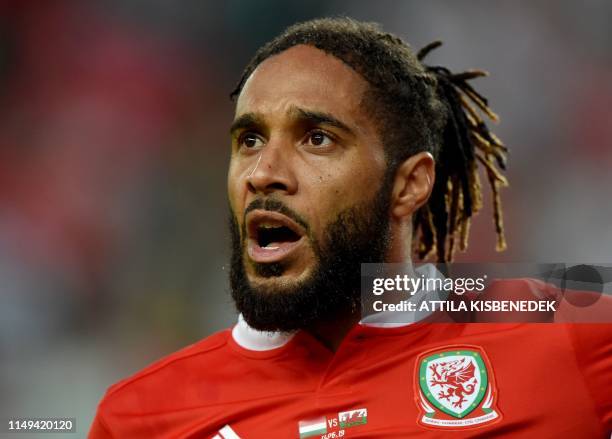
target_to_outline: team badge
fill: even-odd
[[[461,345],[457,346],[447,346],[422,353],[417,360],[415,378],[415,394],[417,405],[421,410],[418,420],[419,424],[428,427],[438,427],[448,429],[456,429],[480,426],[498,421],[502,417],[497,406],[497,390],[491,365],[483,349],[476,346]]]

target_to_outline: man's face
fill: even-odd
[[[236,297],[236,289],[245,288],[259,299],[279,300],[288,308],[293,295],[325,271],[329,275],[342,270],[337,265],[348,258],[380,258],[381,248],[374,243],[385,236],[376,236],[376,230],[360,230],[373,227],[383,234],[388,226],[388,197],[380,191],[386,167],[384,151],[374,122],[362,104],[362,97],[368,86],[364,79],[338,59],[310,46],[301,45],[289,49],[264,61],[247,80],[238,98],[232,132],[232,150],[228,178],[228,187],[234,243],[232,286]],[[377,249],[376,255],[351,254],[369,252],[368,244]],[[358,281],[360,266],[351,267]],[[331,267],[322,266],[323,262],[336,265]],[[378,212],[371,212],[375,204]],[[264,306],[258,313],[266,312]]]

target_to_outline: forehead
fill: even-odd
[[[311,46],[298,45],[269,58],[260,64],[247,80],[237,100],[236,116],[248,112],[255,112],[263,114],[288,113],[291,108],[297,107],[334,114],[342,114],[350,122],[359,125],[365,116],[360,107],[361,99],[369,84],[356,72],[337,58]]]

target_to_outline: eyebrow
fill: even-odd
[[[298,108],[294,108],[290,111],[296,114],[299,121],[308,123],[314,125],[329,125],[335,127],[353,135],[356,134],[349,126],[330,114],[328,113]]]
[[[329,113],[322,112],[313,110],[309,110],[297,107],[292,107],[289,111],[294,118],[296,122],[306,123],[312,125],[327,125],[335,127],[342,130],[351,135],[355,135],[355,132],[348,125]],[[233,121],[230,127],[230,134],[232,135],[239,130],[257,128],[261,127],[265,125],[265,121],[263,117],[256,113],[250,112],[240,116]]]
[[[230,134],[233,135],[236,131],[249,128],[252,128],[264,125],[264,121],[263,118],[255,113],[245,113],[237,118],[233,121],[230,127]]]

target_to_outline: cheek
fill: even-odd
[[[231,208],[234,214],[236,214],[236,186],[235,181],[231,174],[232,173],[228,174],[227,185],[227,190],[228,200]]]
[[[369,199],[375,194],[378,188],[378,183],[361,178],[357,178],[354,173],[345,176],[337,174],[319,174],[310,186],[306,197],[309,201],[306,210],[312,227],[315,232],[316,237],[320,239],[328,225],[337,219],[338,215],[343,211]]]
[[[371,163],[360,163],[361,166],[340,166],[327,172],[320,172],[311,185],[313,189],[312,196],[316,199],[320,199],[321,203],[329,205],[331,209],[338,212],[365,200],[371,199],[381,186],[384,174],[377,164]]]
[[[240,200],[244,200],[247,188],[244,183],[245,179],[243,166],[237,160],[233,159],[230,162],[228,169],[227,183],[228,197],[231,208],[235,214],[237,210],[242,208]]]

